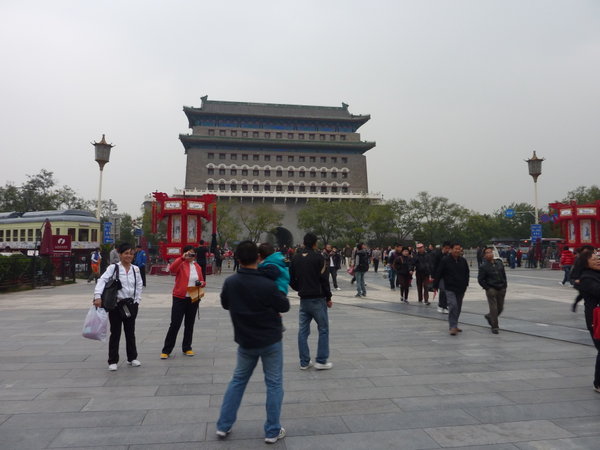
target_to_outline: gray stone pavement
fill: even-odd
[[[466,296],[461,323],[464,333],[450,338],[446,318],[432,307],[398,304],[399,292],[392,292],[381,274],[367,273],[368,298],[358,300],[346,274],[340,274],[342,291],[336,292],[330,314],[332,371],[298,370],[296,337],[298,298],[291,295],[292,309],[284,318],[285,396],[281,420],[289,435],[272,447],[291,449],[424,449],[453,448],[498,450],[513,449],[598,449],[600,436],[600,396],[591,389],[595,351],[584,328],[582,311],[572,314],[568,308],[575,291],[559,286],[560,272],[516,270],[509,273],[511,283],[499,335],[492,335],[482,316],[487,307],[482,290],[472,285]],[[97,449],[191,449],[264,448],[262,425],[264,418],[264,387],[260,366],[248,386],[236,424],[227,441],[217,441],[214,434],[219,407],[236,359],[229,314],[218,306],[219,287],[225,276],[210,277],[206,296],[201,305],[194,338],[195,357],[189,358],[177,353],[165,362],[158,357],[169,322],[171,277],[149,277],[137,323],[137,339],[142,367],[130,368],[122,361],[117,372],[107,372],[107,344],[81,338],[83,320],[91,300],[92,287],[83,281],[71,286],[0,295],[0,449],[78,448]],[[316,331],[313,327],[311,350],[316,348]]]

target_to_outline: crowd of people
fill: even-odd
[[[371,267],[375,273],[382,266],[390,288],[400,293],[399,303],[408,304],[410,288],[415,280],[418,303],[428,307],[437,296],[439,312],[448,315],[449,336],[457,336],[463,331],[459,325],[464,296],[469,284],[470,268],[460,243],[444,242],[438,247],[417,243],[415,248],[398,244],[384,249],[376,248],[370,249],[363,243],[338,249],[328,243],[321,251],[317,246],[317,236],[307,232],[300,247],[276,249],[269,242],[258,245],[250,241],[239,242],[235,252],[236,271],[224,281],[220,296],[222,307],[229,311],[234,330],[234,340],[238,345],[236,366],[225,393],[216,427],[218,439],[226,439],[233,428],[246,386],[260,358],[263,366],[266,389],[266,418],[264,429],[266,443],[275,443],[287,434],[280,422],[283,393],[283,327],[282,314],[289,311],[288,288],[295,290],[300,298],[298,317],[298,366],[300,370],[328,370],[334,367],[329,358],[329,309],[333,306],[332,289],[340,291],[337,275],[344,265],[356,286],[356,297],[367,297],[365,274]],[[110,256],[110,264],[102,276],[97,275],[93,304],[98,307],[103,306],[102,293],[109,280],[116,278],[121,284],[116,307],[109,312],[110,331],[108,363],[110,372],[118,369],[119,345],[122,328],[125,333],[127,364],[133,367],[140,367],[135,338],[135,323],[146,280],[144,270],[146,255],[141,248],[134,249],[128,244],[120,244]],[[182,351],[185,356],[194,356],[192,345],[194,325],[205,283],[206,267],[210,251],[202,240],[198,247],[188,246],[169,266],[170,273],[175,276],[170,323],[160,355],[160,359],[169,359],[174,348],[179,330],[184,325]],[[579,291],[573,310],[579,301],[584,300],[586,324],[597,350],[593,388],[600,393],[600,329],[594,325],[600,318],[600,260],[593,247],[585,246],[574,255],[567,247],[561,253],[561,266],[564,271],[563,286],[568,282]],[[478,258],[477,282],[486,294],[489,310],[485,317],[493,334],[499,334],[499,317],[502,313],[508,284],[504,262],[496,256],[494,247],[483,247]],[[318,331],[317,349],[313,360],[308,342],[313,319]],[[219,260],[224,255],[219,248]]]

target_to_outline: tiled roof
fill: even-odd
[[[223,114],[295,118],[316,119],[355,119],[359,118],[368,119],[370,115],[353,115],[348,112],[348,105],[343,103],[340,107],[301,105],[263,103],[239,102],[209,100],[203,96],[201,108],[188,107],[183,109],[187,112],[197,112]]]

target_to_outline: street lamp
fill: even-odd
[[[542,161],[546,160],[543,158],[538,158],[535,151],[533,151],[533,155],[529,160],[525,160],[528,164],[529,173],[532,177],[534,181],[534,191],[535,223],[537,224],[539,223],[538,212],[538,204],[537,181],[538,177],[542,174]]]
[[[99,221],[100,218],[101,203],[102,181],[103,169],[105,164],[109,162],[111,149],[115,145],[109,144],[105,141],[105,135],[103,134],[100,142],[92,142],[92,144],[95,148],[95,161],[98,163],[100,170],[99,186],[96,217]]]

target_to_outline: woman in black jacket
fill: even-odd
[[[398,280],[400,285],[400,290],[401,302],[408,304],[408,295],[415,264],[413,259],[410,255],[409,249],[407,247],[403,247],[400,255],[395,258],[393,262],[393,269],[396,271]]]
[[[591,336],[597,351],[594,380],[594,390],[600,394],[600,340],[593,337],[593,311],[596,306],[600,306],[600,258],[593,252],[586,250],[581,253],[576,264],[580,265],[581,273],[579,281],[576,285],[584,299],[586,324]]]

